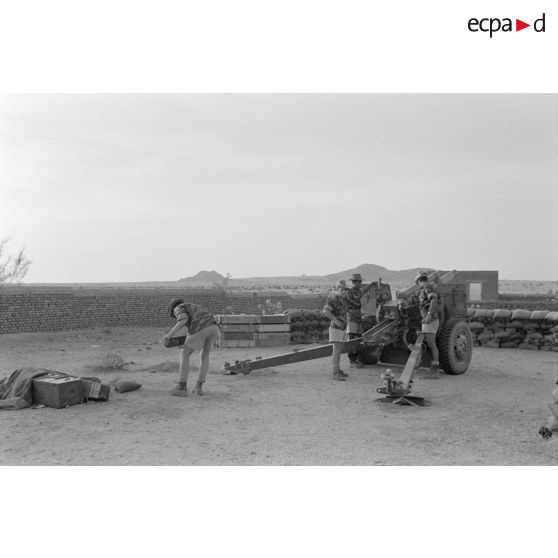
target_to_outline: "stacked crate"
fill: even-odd
[[[259,316],[260,322],[257,326],[257,342],[259,347],[272,347],[288,345],[290,344],[290,316],[282,314],[276,315],[265,315]]]
[[[290,345],[290,317],[282,314],[276,315],[225,315],[217,316],[218,321],[221,332],[221,339],[220,344],[222,348],[272,347],[286,345]]]

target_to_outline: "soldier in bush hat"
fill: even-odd
[[[168,339],[176,334],[183,328],[187,328],[187,334],[185,342],[180,354],[179,379],[177,387],[171,391],[171,395],[184,396],[188,395],[187,384],[190,366],[190,356],[197,350],[201,350],[199,373],[194,390],[198,395],[202,395],[202,388],[209,366],[209,354],[219,335],[219,330],[213,315],[200,305],[185,302],[183,298],[173,298],[170,303],[168,309],[171,318],[176,318],[177,322],[173,328],[163,338]]]
[[[415,283],[418,285],[422,284],[420,283],[428,282],[428,273],[425,271],[420,271],[418,275],[415,278]]]
[[[329,296],[323,309],[324,314],[330,319],[329,336],[329,341],[333,347],[332,359],[333,371],[333,380],[344,381],[349,376],[340,369],[340,358],[343,345],[346,338],[346,330],[347,302],[346,295],[347,289],[345,281],[339,281],[336,286],[336,291]]]
[[[361,301],[363,292],[362,285],[363,281],[360,273],[354,273],[349,279],[352,283],[352,287],[346,291],[348,311],[347,312],[347,337],[349,340],[359,337],[362,333],[362,318]],[[348,354],[351,367],[363,368],[363,364],[359,360],[357,351]]]
[[[419,307],[422,319],[422,325],[421,332],[425,334],[425,340],[432,354],[432,358],[430,370],[422,373],[421,377],[425,379],[435,379],[439,378],[439,352],[436,343],[436,337],[439,326],[439,311],[438,296],[435,285],[429,282],[428,272],[422,270],[416,278],[415,283],[420,287],[419,298]]]

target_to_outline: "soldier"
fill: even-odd
[[[350,340],[361,336],[363,332],[363,318],[366,318],[366,325],[372,327],[376,321],[375,315],[376,307],[376,302],[375,283],[363,284],[362,276],[358,273],[354,273],[349,280],[353,283],[353,287],[346,292],[348,308],[348,314],[347,337]],[[357,351],[349,354],[350,366],[360,368],[364,366],[359,359]],[[373,304],[374,310],[370,310]]]
[[[184,396],[188,395],[187,384],[190,366],[190,356],[197,350],[201,350],[199,373],[194,392],[202,396],[202,388],[209,366],[209,354],[219,335],[219,330],[213,315],[203,307],[193,303],[186,303],[182,298],[174,298],[169,305],[169,315],[178,319],[176,324],[164,338],[170,338],[183,328],[187,328],[188,333],[183,347],[180,354],[179,379],[177,387],[170,392],[174,396]]]
[[[340,369],[340,359],[341,353],[346,336],[346,327],[347,305],[346,294],[347,290],[344,281],[340,281],[336,286],[336,292],[329,296],[323,309],[324,314],[331,320],[329,331],[329,341],[333,346],[332,360],[333,370],[333,380],[344,381],[349,376]]]
[[[422,319],[422,327],[421,332],[425,334],[425,340],[431,352],[432,358],[430,370],[422,373],[421,377],[425,379],[439,379],[439,354],[436,342],[436,337],[439,326],[439,316],[438,295],[434,284],[428,282],[428,273],[422,270],[416,278],[415,283],[420,287],[419,300],[419,306]]]
[[[354,273],[349,280],[352,282],[352,288],[348,289],[346,293],[347,303],[348,308],[347,315],[347,337],[349,340],[359,337],[362,333],[362,312],[361,308],[362,288],[362,276],[358,273]],[[354,352],[348,354],[351,367],[363,368],[363,365],[358,358],[358,353]]]

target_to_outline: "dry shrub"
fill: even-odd
[[[102,354],[92,365],[88,366],[88,368],[101,371],[104,370],[119,370],[123,368],[126,364],[126,363],[120,354],[116,350],[112,350],[107,353]]]

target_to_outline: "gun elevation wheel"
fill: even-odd
[[[472,356],[472,336],[466,322],[459,318],[450,318],[442,327],[438,339],[438,346],[440,355],[440,366],[446,373],[454,375],[459,375],[466,372],[470,364]]]

